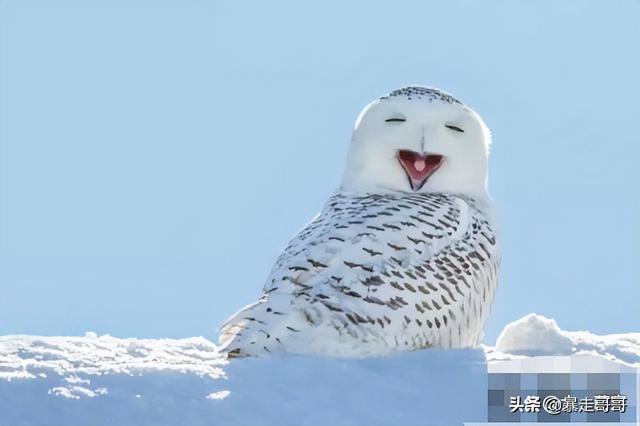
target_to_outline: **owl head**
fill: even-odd
[[[486,195],[488,155],[491,138],[489,130],[478,114],[451,95],[438,89],[419,86],[411,86],[396,90],[368,104],[360,114],[356,121],[347,158],[341,189],[351,191],[375,192],[386,191],[422,192],[446,192],[482,196]]]

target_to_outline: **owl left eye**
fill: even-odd
[[[459,132],[464,132],[464,130],[457,126],[449,124],[445,124],[445,128],[446,127],[449,129]]]

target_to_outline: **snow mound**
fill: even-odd
[[[507,325],[497,339],[496,349],[502,352],[509,353],[548,354],[570,354],[573,348],[573,341],[560,328],[554,320],[533,313]]]
[[[587,331],[563,331],[554,320],[535,314],[530,314],[507,325],[499,336],[495,347],[484,346],[489,362],[515,358],[545,355],[570,355],[585,354],[596,355],[621,364],[640,367],[640,333],[632,333],[601,335],[597,335]]]

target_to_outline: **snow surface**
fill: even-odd
[[[480,349],[418,351],[386,358],[346,359],[296,356],[262,359],[223,360],[213,343],[203,337],[184,339],[125,339],[88,333],[82,337],[0,336],[0,425],[172,425],[179,424],[202,425],[290,425],[415,424],[444,425],[486,421],[487,362],[554,354],[593,354],[630,366],[640,367],[640,332],[600,336],[584,331],[562,331],[553,320],[532,314],[507,325],[494,347],[484,346]],[[464,409],[456,408],[459,401],[465,401]]]

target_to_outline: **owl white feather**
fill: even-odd
[[[437,89],[413,86],[397,90],[369,104],[357,118],[341,186],[329,199],[319,215],[292,239],[273,267],[258,301],[235,314],[221,328],[220,346],[230,357],[255,356],[277,353],[319,354],[346,357],[382,356],[395,352],[435,347],[454,348],[478,345],[496,289],[500,255],[490,197],[486,188],[490,134],[481,118],[472,110],[450,95]]]

